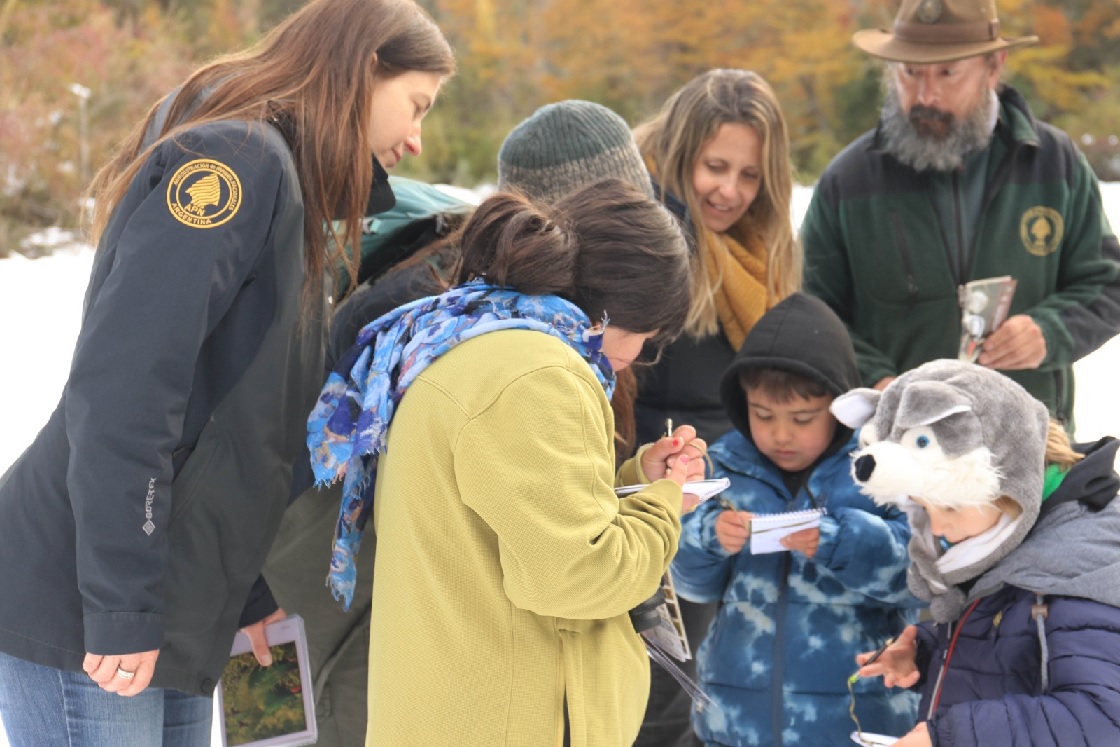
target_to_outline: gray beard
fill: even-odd
[[[918,105],[913,106],[909,114],[902,112],[894,86],[889,84],[886,91],[881,117],[881,130],[886,139],[885,150],[899,161],[919,172],[928,170],[947,172],[961,168],[967,155],[987,147],[992,137],[991,120],[996,99],[990,95],[985,95],[975,110],[963,120],[946,113]],[[918,126],[924,116],[948,123],[948,131],[942,136],[920,132]]]

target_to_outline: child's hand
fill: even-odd
[[[899,740],[894,742],[892,747],[932,747],[932,741],[929,735],[926,722],[919,722],[912,731],[905,735]]]
[[[860,665],[859,673],[860,677],[883,676],[885,686],[907,688],[915,684],[921,678],[915,664],[917,649],[917,628],[909,624],[899,636],[874,663],[863,665],[875,652],[867,652],[855,656],[856,663]]]
[[[715,525],[716,536],[721,546],[727,553],[734,554],[740,552],[743,548],[750,534],[750,523],[752,516],[751,512],[731,510],[722,510],[717,517]]]
[[[789,550],[801,553],[811,559],[815,554],[819,545],[820,535],[819,528],[815,527],[792,533],[781,539],[782,546]]]

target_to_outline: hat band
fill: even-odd
[[[981,21],[947,24],[928,24],[896,21],[894,28],[895,37],[904,41],[921,44],[942,44],[975,43],[999,40],[999,20],[993,19],[989,21]]]

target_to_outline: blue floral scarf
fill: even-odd
[[[458,344],[489,332],[508,329],[528,329],[544,332],[567,343],[587,361],[610,398],[614,385],[614,372],[601,349],[602,331],[592,332],[590,320],[579,308],[558,296],[532,296],[492,286],[475,279],[437,296],[420,299],[386,314],[362,329],[353,347],[340,359],[329,377],[308,420],[308,443],[316,484],[323,487],[343,477],[343,492],[328,579],[332,592],[349,610],[356,581],[355,559],[365,525],[371,513],[376,468],[395,409],[411,383],[430,364]]]

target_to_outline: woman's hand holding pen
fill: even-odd
[[[860,665],[858,676],[863,677],[883,676],[883,681],[886,686],[908,688],[919,681],[920,673],[916,667],[915,660],[917,652],[917,628],[909,624],[892,643],[880,652],[867,652],[856,656],[856,663]]]
[[[641,469],[650,481],[661,479],[672,479],[682,485],[686,482],[703,479],[705,474],[705,463],[704,458],[707,448],[705,441],[697,437],[695,429],[688,425],[683,425],[671,430],[645,450],[641,457]],[[684,511],[694,506],[696,501],[694,496],[690,506],[686,495]]]

